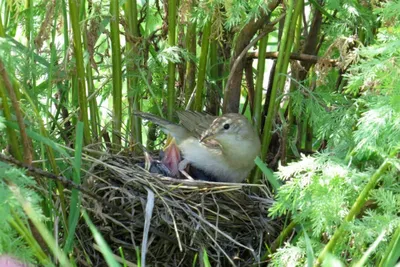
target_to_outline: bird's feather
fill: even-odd
[[[260,141],[257,133],[247,118],[240,114],[227,114],[217,117],[198,112],[188,111],[181,111],[177,113],[182,124],[177,124],[151,114],[140,112],[134,112],[135,115],[153,122],[161,126],[165,132],[170,133],[176,140],[185,161],[189,162],[193,166],[215,177],[217,181],[232,182],[240,182],[244,180],[254,166],[254,160],[259,153],[260,149]],[[208,137],[200,139],[203,136]]]
[[[152,121],[154,123],[160,126],[162,126],[164,127],[174,123],[155,115],[149,113],[138,111],[133,111],[133,113],[134,115],[146,120]]]
[[[184,127],[180,125],[171,122],[158,116],[148,113],[138,111],[134,111],[133,114],[143,119],[148,120],[158,125],[162,128],[164,132],[171,134],[177,141],[179,143],[183,140],[191,136],[191,133]]]
[[[192,133],[193,136],[199,139],[203,133],[204,132],[208,129],[216,117],[210,115],[205,113],[198,112],[186,110],[184,111],[178,111],[177,113],[181,123],[188,131]]]

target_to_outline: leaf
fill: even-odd
[[[306,246],[307,264],[308,267],[312,267],[314,262],[315,257],[314,256],[313,247],[312,249],[311,241],[303,225],[302,224],[302,228],[304,235]]]
[[[264,163],[258,156],[257,157],[255,160],[256,165],[260,168],[263,173],[267,178],[267,179],[271,184],[275,190],[276,192],[281,185],[280,183],[276,178],[276,177],[273,173]]]
[[[203,263],[204,267],[211,267],[211,266],[208,256],[207,252],[205,248],[203,248]]]
[[[75,187],[72,191],[71,196],[70,213],[68,219],[68,234],[66,242],[64,249],[67,254],[71,252],[74,238],[75,234],[75,230],[79,220],[80,210],[80,204],[81,204],[79,196],[79,192]],[[73,179],[76,184],[81,184],[80,173],[82,157],[83,137],[83,123],[79,121],[77,124],[76,131],[75,154],[73,164]]]
[[[109,267],[120,267],[120,264],[116,261],[112,252],[108,245],[100,233],[96,228],[85,211],[83,211],[83,216],[86,222],[86,223],[89,227],[95,240],[99,247],[100,251],[103,255]]]

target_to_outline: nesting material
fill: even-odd
[[[126,260],[136,264],[138,256],[152,266],[192,266],[194,259],[201,260],[205,250],[212,266],[247,266],[252,263],[257,263],[265,252],[265,243],[270,244],[279,230],[274,222],[267,217],[268,209],[272,203],[272,197],[266,186],[262,185],[232,184],[174,179],[150,173],[135,164],[140,160],[119,156],[110,156],[96,163],[91,169],[88,187],[110,205],[105,205],[85,196],[82,204],[89,213],[94,223],[116,256],[121,256],[120,247]],[[105,266],[104,259],[96,248],[92,235],[83,221],[77,231],[86,253],[96,266]]]

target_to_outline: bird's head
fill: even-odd
[[[258,150],[260,145],[259,137],[257,133],[250,122],[248,121],[246,117],[240,114],[230,113],[221,116],[215,119],[210,126],[202,135],[200,141],[204,142],[211,139],[217,141],[221,145],[223,149],[228,149],[230,150],[234,148],[242,149],[242,146],[248,146],[250,142],[254,147],[251,148],[247,147],[247,149],[251,149]]]

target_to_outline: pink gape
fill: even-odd
[[[0,258],[0,266],[3,267],[27,267],[31,266],[31,265],[23,263],[20,261],[16,259],[11,256],[5,255],[1,255]]]
[[[170,171],[173,177],[177,177],[179,174],[179,168],[178,166],[181,161],[181,156],[180,151],[175,141],[175,139],[170,140],[167,144],[164,150],[164,154],[162,159],[161,160],[161,161]]]

